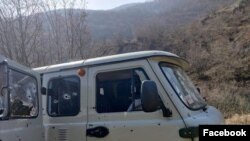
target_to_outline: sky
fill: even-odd
[[[133,3],[142,2],[151,1],[149,0],[86,0],[87,3],[86,6],[87,9],[98,10],[106,10],[110,9],[126,4]]]

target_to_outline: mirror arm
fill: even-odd
[[[171,117],[172,116],[172,112],[168,107],[167,109],[162,101],[161,102],[160,107],[162,111],[163,115],[163,117]]]
[[[163,108],[162,106],[163,117],[171,117],[172,115],[172,111],[164,106]]]

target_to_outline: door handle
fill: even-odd
[[[183,128],[179,130],[179,133],[180,137],[185,138],[194,138],[199,136],[199,128],[197,127],[190,127],[186,128]]]
[[[97,126],[99,127],[91,128],[86,130],[86,135],[90,137],[93,137],[102,138],[108,135],[109,133],[109,129],[105,127],[101,126]]]

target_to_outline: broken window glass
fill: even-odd
[[[10,113],[11,117],[32,117],[37,116],[38,112],[38,107],[37,88],[37,82],[35,78],[33,77],[17,71],[10,69],[9,72],[9,82],[10,102]]]

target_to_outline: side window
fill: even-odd
[[[69,76],[67,77],[63,77],[55,78],[49,81],[48,86],[48,93],[47,102],[48,108],[47,110],[49,115],[52,116],[73,116],[78,114],[80,110],[80,79],[76,76]]]
[[[3,64],[0,64],[0,118],[3,117],[5,117],[7,114],[7,103],[8,99],[6,90],[7,86],[7,65]]]
[[[9,82],[10,102],[10,116],[13,117],[23,117],[21,118],[29,117],[33,117],[37,116],[38,112],[38,106],[37,87],[37,83],[36,79],[30,76],[20,72],[10,69],[9,70]]]
[[[141,85],[142,81],[147,80],[148,80],[148,78],[145,73],[142,69],[126,69],[128,70],[123,70],[108,72],[99,73],[96,77],[96,109],[98,113],[120,112],[125,112],[140,111],[142,110],[140,97],[141,91],[140,93]]]

